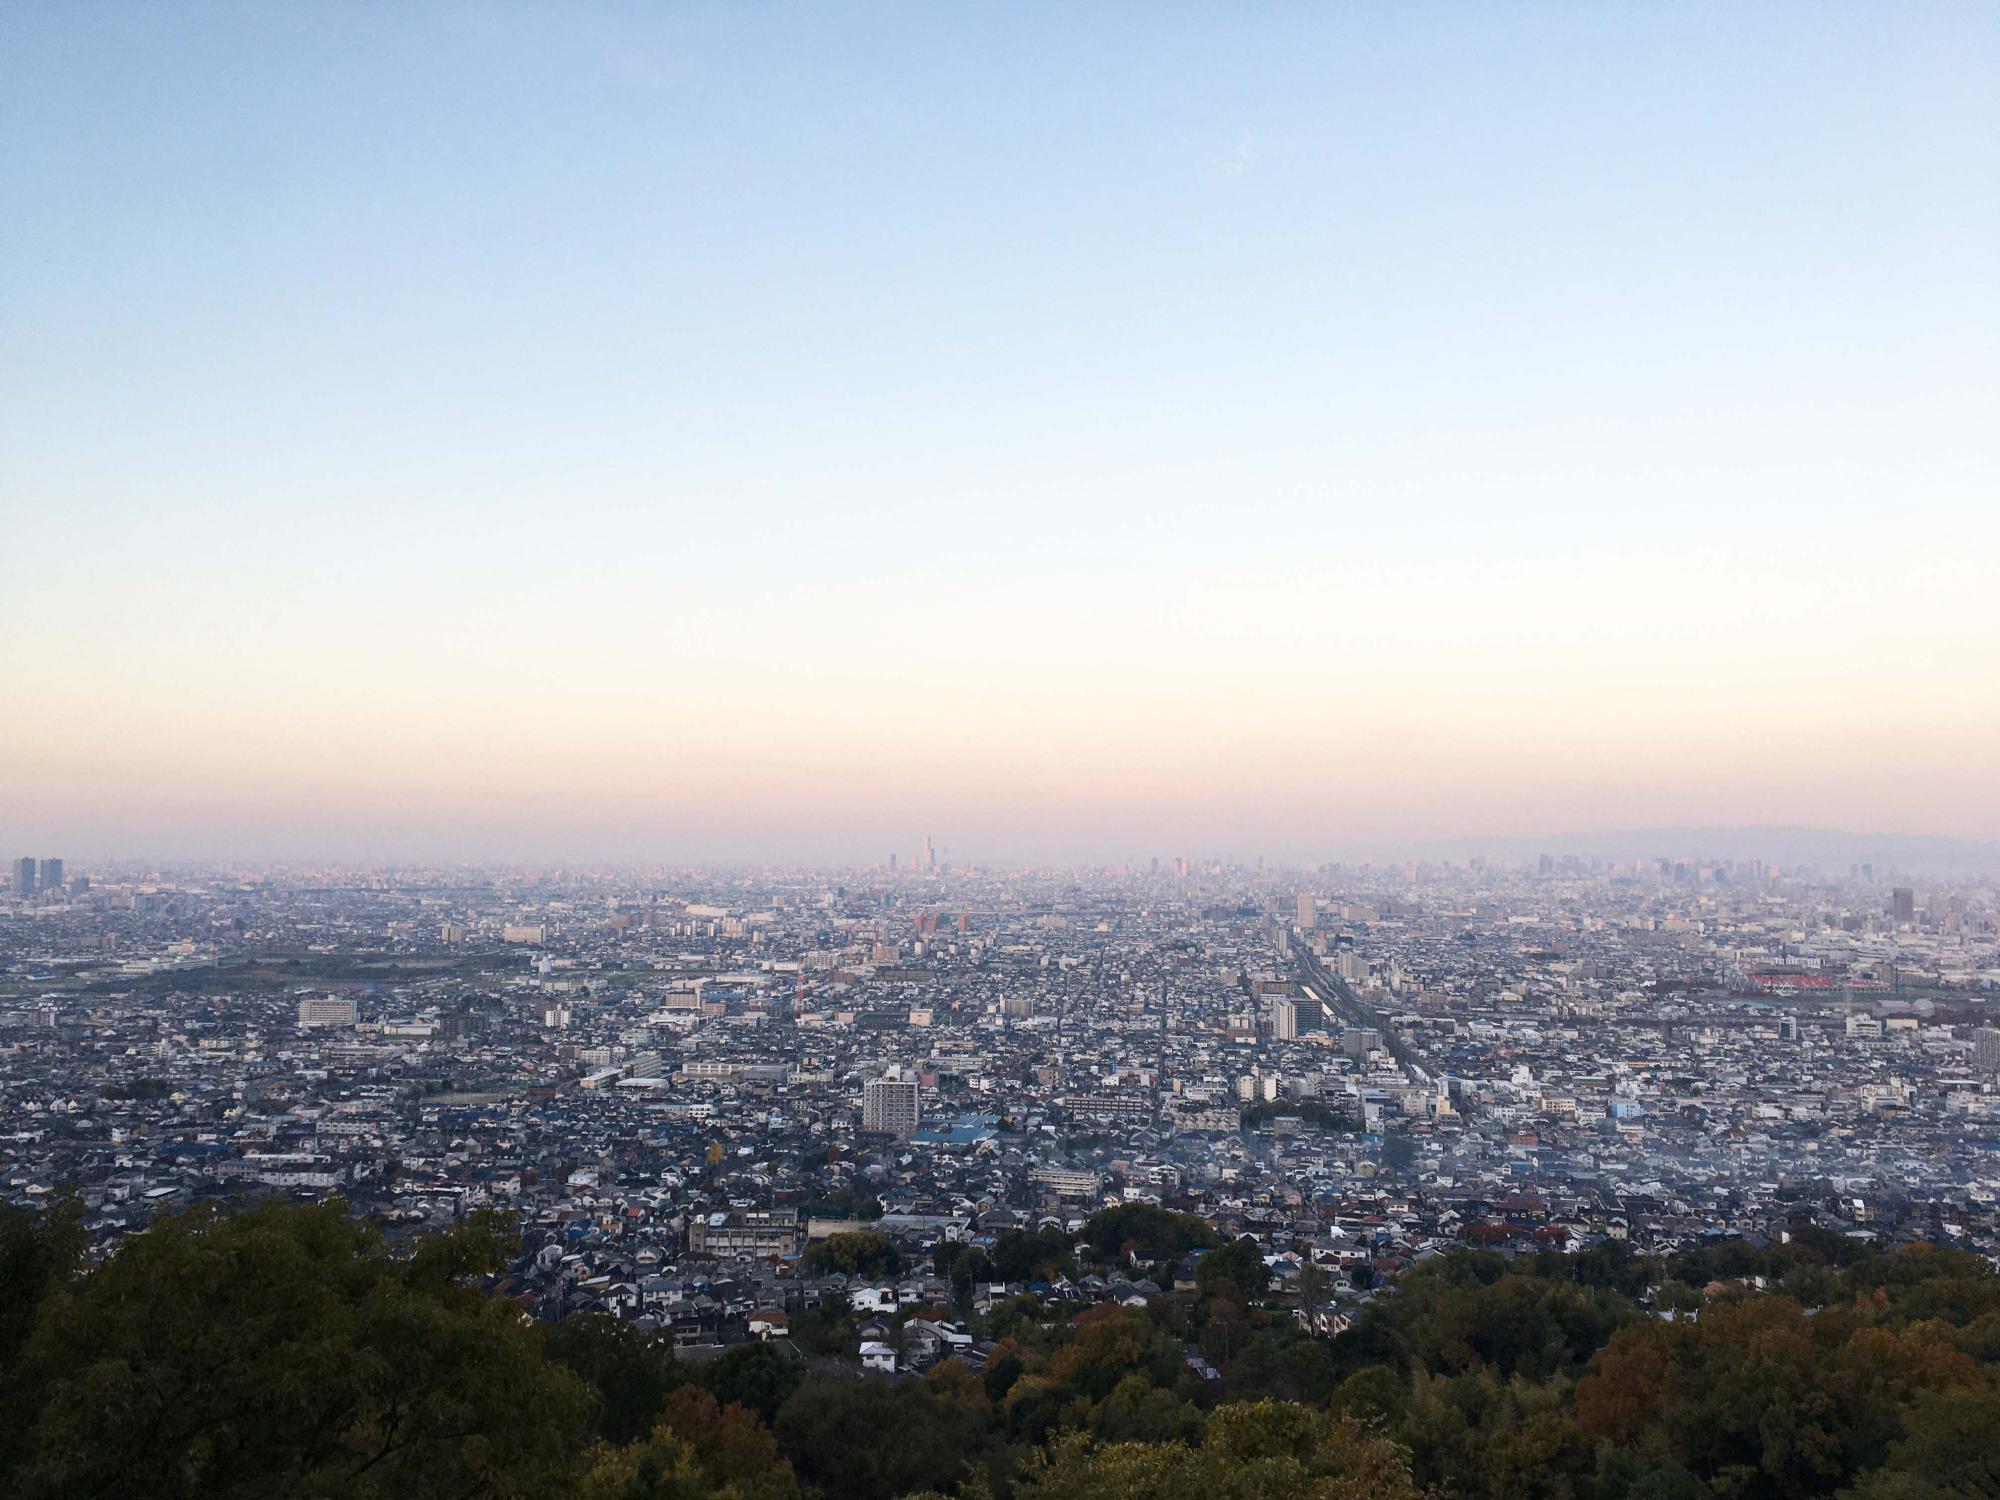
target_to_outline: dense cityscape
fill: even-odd
[[[1106,1207],[1144,1202],[1192,1214],[1228,1239],[1251,1237],[1279,1285],[1310,1268],[1328,1279],[1314,1326],[1333,1334],[1409,1267],[1454,1246],[1584,1250],[1607,1239],[1655,1256],[1733,1237],[1764,1245],[1798,1215],[1864,1244],[1935,1243],[2000,1254],[2000,899],[1993,884],[1658,860],[1256,869],[1180,859],[1078,871],[946,869],[926,844],[914,857],[849,871],[76,870],[24,857],[0,916],[0,1174],[16,1205],[80,1189],[92,1252],[100,1256],[165,1209],[330,1195],[405,1233],[501,1209],[521,1231],[509,1291],[542,1318],[603,1311],[696,1349],[784,1335],[788,1320],[835,1298],[863,1314],[846,1357],[885,1370],[926,1367],[940,1345],[881,1318],[940,1298],[921,1276],[863,1286],[817,1274],[813,1245],[866,1227],[921,1267],[941,1243],[991,1249],[1010,1230],[1077,1232]],[[977,1310],[1012,1295],[1143,1305],[1155,1283],[1036,1277],[981,1285]]]
[[[2000,505],[2000,5],[812,5],[97,0],[0,6],[0,1500],[2000,1500]]]

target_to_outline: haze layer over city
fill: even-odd
[[[0,1305],[0,1491],[31,1496],[1065,1497],[1184,1494],[1451,1500],[1770,1500],[2000,1493],[1986,1443],[2000,1412],[2000,289],[2000,10],[1973,6],[664,6],[0,6]]]

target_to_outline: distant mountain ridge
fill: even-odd
[[[1844,873],[1854,865],[1871,864],[1878,879],[1893,870],[1916,875],[2000,875],[2000,841],[1967,840],[1935,835],[1870,833],[1774,825],[1768,826],[1655,828],[1538,836],[1484,836],[1432,841],[1402,847],[1377,857],[1462,860],[1482,856],[1490,860],[1533,861],[1543,854],[1615,861],[1635,859],[1718,860],[1759,860],[1785,868],[1809,864],[1831,873]]]

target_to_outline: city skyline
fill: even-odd
[[[1307,858],[1200,849],[1167,854],[1128,851],[1111,857],[1058,859],[956,852],[929,839],[913,853],[891,845],[871,856],[848,858],[677,858],[638,854],[625,858],[531,857],[477,859],[409,856],[197,856],[105,851],[83,861],[26,853],[11,860],[11,889],[20,896],[88,891],[93,878],[167,878],[236,874],[251,878],[289,878],[312,872],[391,880],[455,870],[475,879],[506,875],[544,880],[594,876],[679,878],[695,871],[732,871],[741,876],[814,873],[917,887],[934,882],[941,896],[946,878],[1061,874],[1166,879],[1225,877],[1269,881],[1340,879],[1375,871],[1418,877],[1454,871],[1569,873],[1647,878],[1666,875],[1727,879],[1778,873],[1889,886],[1913,879],[1978,884],[2000,871],[2000,844],[1933,837],[1765,826],[1761,827],[1624,830],[1546,836],[1471,838],[1398,846],[1339,846]]]
[[[907,828],[975,858],[1056,860],[1199,851],[1313,860],[1340,849],[1632,828],[1788,825],[2000,840],[2000,615],[1991,610],[2000,261],[2000,16],[1974,7],[1322,12],[828,12],[110,7],[1,14],[0,288],[0,837],[82,858],[872,859]]]

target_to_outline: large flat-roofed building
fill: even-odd
[[[1050,1166],[1035,1169],[1030,1177],[1034,1185],[1047,1189],[1060,1197],[1083,1199],[1093,1198],[1102,1190],[1102,1179],[1097,1172]]]
[[[1149,1095],[1134,1093],[1101,1093],[1097,1094],[1070,1094],[1060,1101],[1076,1117],[1103,1120],[1139,1121],[1151,1114],[1153,1105]]]
[[[303,1029],[326,1026],[351,1027],[358,1022],[358,1005],[353,999],[319,998],[309,997],[300,1001],[298,1007],[298,1026]]]
[[[688,1250],[691,1255],[724,1258],[747,1256],[777,1259],[794,1254],[799,1250],[800,1226],[796,1209],[769,1209],[711,1213],[696,1218],[689,1228]]]

